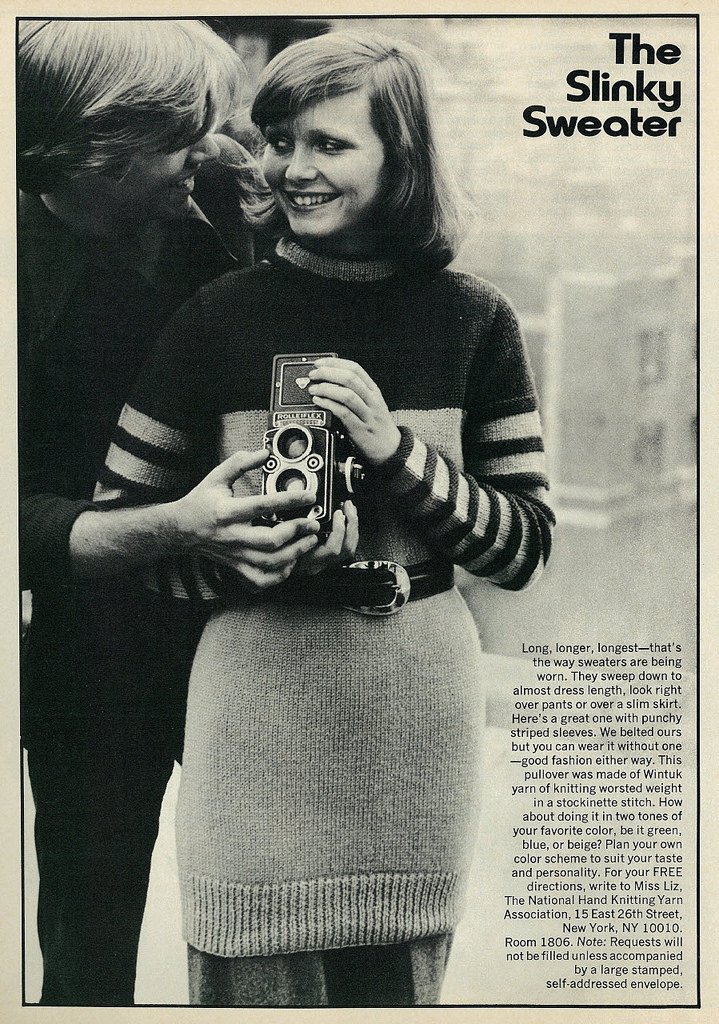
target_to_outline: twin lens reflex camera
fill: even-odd
[[[329,534],[333,514],[364,479],[364,469],[355,459],[354,449],[341,424],[331,413],[316,406],[306,391],[311,382],[308,373],[317,357],[335,355],[335,353],[278,355],[274,356],[268,429],[264,437],[265,445],[271,452],[263,467],[262,493],[268,495],[295,490],[312,489],[316,491],[316,501],[307,514],[319,522],[321,535]],[[293,518],[298,512],[284,514],[280,512],[270,519],[275,523],[281,518]]]

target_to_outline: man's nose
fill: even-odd
[[[317,170],[313,156],[312,150],[306,147],[296,146],[293,152],[292,157],[285,171],[285,177],[288,183],[296,183],[313,180],[317,175]]]
[[[206,134],[192,146],[188,155],[188,162],[197,166],[206,161],[216,159],[220,154],[220,147],[212,134]]]

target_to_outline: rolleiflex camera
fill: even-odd
[[[364,469],[355,459],[354,449],[341,424],[333,418],[331,413],[314,405],[307,389],[311,382],[308,373],[316,359],[336,353],[276,355],[273,360],[272,387],[268,427],[264,440],[271,453],[263,467],[262,493],[267,495],[310,488],[316,490],[316,502],[306,513],[319,522],[321,535],[329,534],[333,514],[364,479]],[[271,521],[297,516],[295,512],[275,514]]]

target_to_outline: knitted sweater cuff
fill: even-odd
[[[27,588],[64,585],[71,581],[73,570],[69,547],[69,539],[74,523],[80,514],[94,507],[92,501],[69,499],[54,495],[34,495],[23,500],[21,510],[21,587]]]
[[[378,484],[389,491],[393,490],[393,484],[406,466],[408,460],[413,450],[415,441],[413,432],[407,426],[400,426],[399,429],[401,437],[399,445],[395,453],[387,462],[373,470],[373,476]]]

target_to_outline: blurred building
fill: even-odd
[[[517,52],[517,34],[500,19],[445,18],[424,23],[426,46],[450,72],[438,81],[446,147],[460,182],[476,197],[477,222],[454,265],[493,280],[509,295],[519,312],[537,382],[550,455],[554,503],[563,519],[599,526],[628,515],[640,515],[655,505],[692,502],[696,494],[695,160],[692,80],[684,80],[684,133],[663,150],[648,139],[599,137],[527,140],[522,136],[524,106],[544,102],[548,111],[605,116],[622,112],[616,106],[600,104],[578,109],[566,104],[564,75],[570,68],[614,68],[606,31],[590,33],[586,19],[524,19],[523,58]]]
[[[695,326],[685,294],[691,291],[691,278],[680,264],[631,277],[599,272],[562,274],[552,281],[542,352],[537,354],[542,365],[543,412],[552,462],[553,491],[556,505],[566,517],[606,524],[626,514],[641,514],[653,506],[665,507],[694,499],[696,422],[694,413],[696,358]]]

